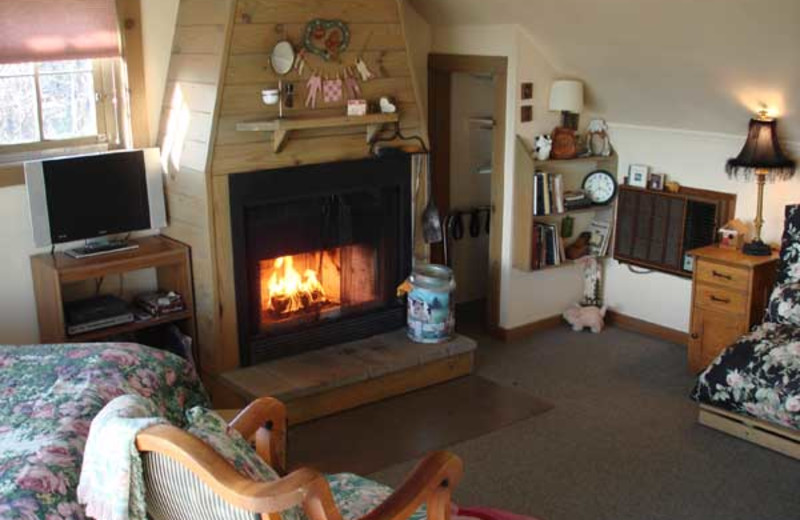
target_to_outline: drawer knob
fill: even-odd
[[[691,336],[692,339],[697,340],[699,337],[700,336],[696,333],[692,333]]]
[[[720,303],[728,304],[732,301],[729,299],[721,298],[711,295],[713,296],[710,296],[711,301],[717,302]]]
[[[711,274],[715,277],[720,278],[727,280],[732,280],[732,276],[730,275],[726,275],[715,270],[713,270]]]

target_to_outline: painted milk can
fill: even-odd
[[[440,343],[450,340],[454,334],[455,322],[455,313],[454,290],[456,286],[453,271],[446,266],[433,264],[419,264],[413,271],[409,279],[410,289],[407,300],[407,334],[412,341],[420,343]]]

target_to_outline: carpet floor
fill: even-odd
[[[696,423],[696,407],[688,397],[693,381],[686,368],[686,348],[612,327],[599,335],[570,332],[566,327],[543,332],[524,340],[505,344],[475,333],[479,342],[477,374],[498,384],[519,388],[555,405],[551,411],[448,447],[465,461],[465,476],[455,493],[455,501],[464,506],[493,506],[550,520],[750,520],[800,520],[800,462],[703,427]],[[411,461],[379,470],[370,477],[397,486],[414,465]]]
[[[401,396],[351,410],[326,418],[292,427],[290,433],[289,460],[293,467],[310,466],[327,473],[350,472],[365,475],[401,462],[417,459],[430,452],[480,436],[552,409],[552,405],[518,389],[504,386],[478,376],[469,376]],[[320,439],[337,439],[333,442],[320,442]]]

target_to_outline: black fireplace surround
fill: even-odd
[[[407,278],[411,268],[411,231],[410,156],[403,154],[398,156],[303,166],[234,175],[229,177],[231,218],[241,365],[246,366],[335,344],[355,340],[402,327],[405,321],[405,307],[396,294],[397,286]],[[300,296],[290,291],[299,286],[307,288]]]

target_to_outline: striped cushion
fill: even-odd
[[[154,520],[260,520],[260,515],[232,506],[213,491],[190,471],[174,460],[161,454],[150,452],[143,454],[147,507],[147,513]]]

